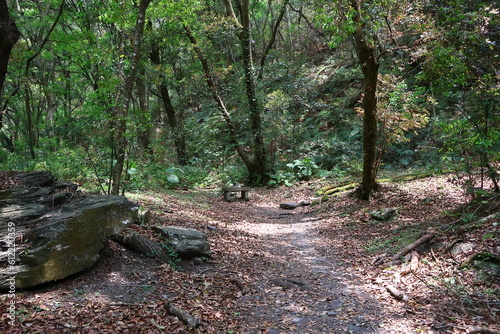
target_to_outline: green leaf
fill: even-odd
[[[167,181],[170,183],[176,184],[180,182],[179,177],[177,175],[173,174],[172,174],[167,177]]]

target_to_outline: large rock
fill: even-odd
[[[197,257],[211,257],[210,245],[205,234],[202,232],[190,228],[175,226],[154,226],[152,229],[161,234],[166,240],[167,246],[170,246],[182,259]]]
[[[138,207],[135,203],[121,196],[87,195],[76,191],[76,185],[70,183],[57,181],[49,172],[37,172],[35,173],[18,173],[16,182],[19,184],[15,188],[0,190],[0,266],[5,269],[0,272],[0,290],[9,289],[15,279],[15,289],[30,287],[64,278],[89,268],[96,262],[103,247],[103,239],[119,232],[129,224],[136,220]]]

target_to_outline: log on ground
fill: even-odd
[[[144,255],[155,258],[163,262],[168,263],[172,262],[172,257],[156,242],[150,239],[145,236],[138,233],[134,233],[130,234],[120,233],[122,234],[113,235],[111,238],[112,240],[117,242],[129,249],[137,252]]]

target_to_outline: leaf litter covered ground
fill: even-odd
[[[314,196],[319,184],[303,183],[293,187],[257,190],[251,193],[251,202],[225,203],[217,190],[168,192],[130,195],[153,213],[149,225],[177,225],[195,228],[207,234],[212,246],[213,257],[202,264],[186,262],[170,266],[132,252],[109,240],[99,262],[86,272],[38,289],[21,292],[16,298],[17,316],[15,329],[7,326],[6,298],[2,298],[2,333],[319,333],[473,333],[481,328],[499,332],[500,314],[498,276],[480,277],[475,270],[460,269],[459,265],[471,255],[482,252],[499,254],[498,217],[464,230],[459,212],[469,198],[445,176],[407,182],[386,184],[370,203],[359,201],[345,194],[334,197],[318,206],[304,206],[291,211],[279,209],[279,203],[298,202]],[[374,259],[385,253],[391,256],[426,231],[436,234],[431,244],[416,248],[417,267],[408,272],[405,264],[385,266],[373,265]],[[166,310],[169,303],[203,321],[199,328],[191,328]],[[371,219],[370,211],[383,208],[397,208],[399,213],[393,220],[382,222]],[[475,209],[477,216],[499,212],[498,197],[487,201]],[[405,294],[403,300],[397,300],[386,290],[389,284]],[[453,255],[450,248],[466,240],[471,246]],[[149,226],[135,226],[135,230],[153,236]],[[445,215],[444,211],[458,213]]]

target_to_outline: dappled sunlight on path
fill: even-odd
[[[385,317],[384,307],[367,292],[359,279],[345,271],[334,255],[336,251],[331,248],[331,242],[323,238],[319,232],[319,227],[329,222],[316,217],[311,207],[301,207],[291,211],[279,209],[279,203],[262,203],[256,198],[255,202],[243,203],[230,203],[243,219],[230,223],[227,228],[254,236],[262,242],[263,248],[259,249],[258,256],[267,258],[263,261],[269,265],[257,268],[258,272],[252,278],[250,291],[241,299],[241,306],[245,311],[245,333],[383,333],[409,333],[405,320],[392,317],[390,330],[384,328]]]

